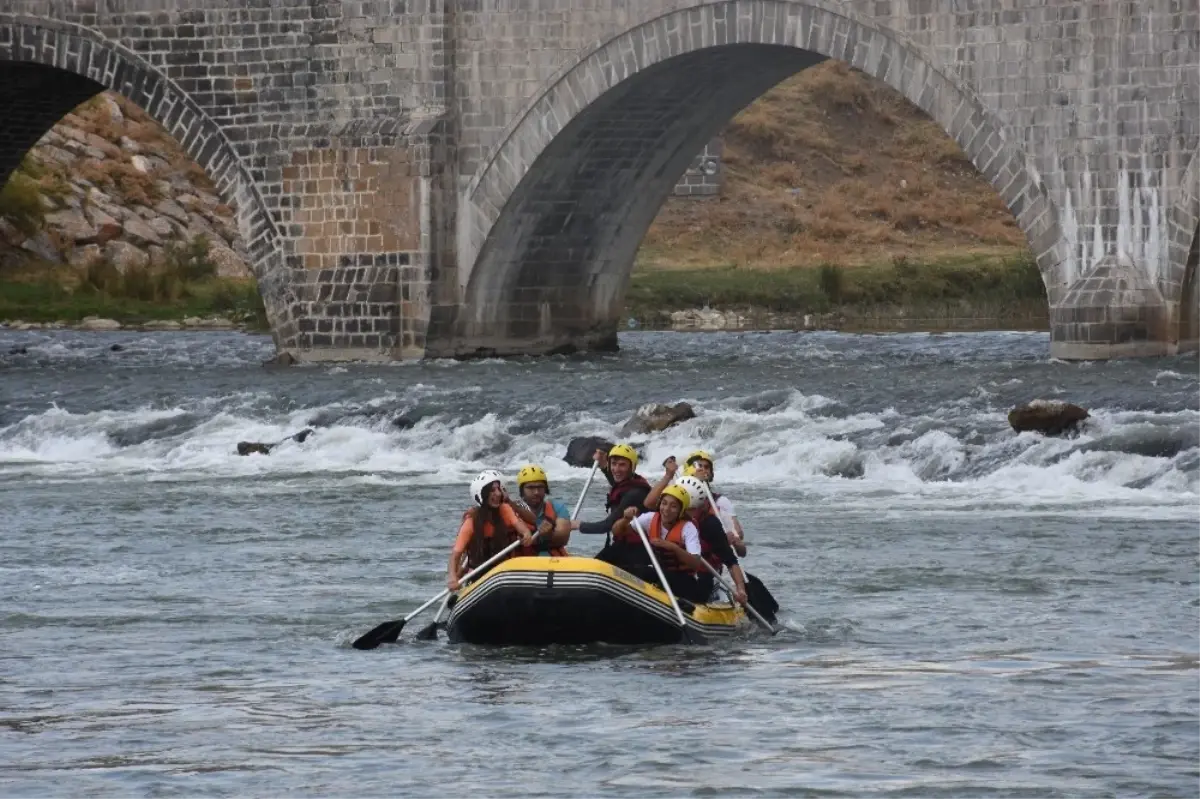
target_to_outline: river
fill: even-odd
[[[1200,750],[1200,393],[1196,356],[1078,364],[1049,360],[1047,334],[629,333],[614,356],[265,369],[270,340],[236,333],[0,332],[0,789],[7,796],[779,796],[1196,796]],[[587,473],[560,460],[572,435],[612,435],[641,403],[691,401],[698,418],[645,439],[645,474],[656,478],[662,458],[702,446],[717,454],[716,485],[735,500],[751,549],[745,565],[774,591],[785,631],[694,648],[497,650],[410,640],[424,618],[411,622],[399,644],[361,653],[348,643],[379,622],[399,617],[442,588],[449,546],[475,472],[541,461],[559,498],[573,505]],[[1038,397],[1072,400],[1093,411],[1077,438],[1014,434],[1005,419],[1012,405]],[[278,441],[308,425],[316,434],[261,457],[233,454],[238,440]],[[584,518],[603,515],[599,485],[585,503]],[[591,555],[602,542],[576,535],[572,552]]]

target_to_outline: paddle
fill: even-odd
[[[740,540],[742,540],[731,520],[726,518],[723,512],[717,504],[706,481],[700,480],[706,498],[716,515],[724,530],[731,532]]]
[[[448,594],[432,622],[420,630],[415,637],[418,640],[434,640],[437,636],[437,630],[441,624],[439,621],[449,602],[452,595]],[[587,479],[571,515],[572,520],[577,517],[598,469],[598,463],[594,463],[591,471]]]
[[[718,520],[721,524],[723,529],[731,532],[741,540],[735,527],[718,506],[707,483],[702,480],[700,482],[707,500],[712,508],[716,513]],[[753,606],[749,601],[745,606],[759,620],[771,630],[773,635],[777,633],[779,629],[769,624]],[[750,594],[750,583],[751,577],[748,573],[745,578],[747,584],[746,593]],[[721,579],[715,570],[706,562],[716,578]],[[764,585],[762,590],[766,591]]]
[[[445,611],[451,599],[456,594],[450,593],[446,595],[432,622],[422,629],[414,636],[416,640],[435,640],[437,636],[437,630],[439,626],[441,617]]]
[[[577,518],[587,493],[590,488],[599,466],[598,462],[594,462],[592,469],[587,479],[571,515],[571,520]]]
[[[446,588],[402,619],[383,622],[354,641],[352,647],[362,650],[371,650],[384,643],[394,643],[398,638],[406,623],[430,606],[448,596],[452,592]],[[479,566],[469,572],[461,578],[460,582],[464,583],[490,567],[522,544],[522,540],[518,538]],[[540,534],[535,531],[533,535],[534,540]]]
[[[280,445],[288,441],[295,441],[302,444],[314,431],[309,427],[304,430],[273,443],[251,442],[242,441],[237,443],[237,453],[244,456],[256,453],[266,454],[270,454],[271,450]]]
[[[734,598],[734,590],[714,567],[708,561],[701,558],[705,566],[729,596],[731,601],[736,605],[736,601]],[[744,606],[754,617],[759,623],[773,635],[780,631],[771,624],[748,602]]]
[[[689,643],[693,642],[685,617],[663,572],[647,536],[636,516],[632,520],[632,525],[638,534],[640,538],[664,590],[667,594],[672,606],[675,611],[679,624],[684,633],[684,637]]]

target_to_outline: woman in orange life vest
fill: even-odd
[[[697,603],[707,602],[711,587],[702,585],[697,578],[698,572],[706,570],[700,558],[701,548],[698,530],[685,514],[691,499],[686,489],[676,484],[664,489],[658,503],[658,510],[639,514],[637,507],[627,507],[622,517],[613,524],[612,533],[614,540],[641,545],[640,537],[631,524],[636,517],[654,550],[668,584],[676,595]],[[658,582],[657,575],[651,566],[638,569],[635,573],[647,581]]]
[[[471,482],[470,491],[476,507],[466,513],[450,556],[446,586],[452,591],[459,590],[461,574],[483,563],[519,537],[525,545],[514,551],[513,555],[534,554],[532,534],[529,527],[517,515],[503,487],[500,474],[494,471],[485,471]]]
[[[563,557],[568,554],[565,548],[570,536],[571,526],[570,512],[561,502],[549,498],[548,476],[542,467],[530,463],[520,469],[517,476],[517,482],[520,499],[528,509],[528,513],[522,513],[523,508],[517,507],[518,514],[524,521],[530,522],[540,535],[535,544],[537,554],[546,554],[552,557]]]
[[[608,514],[602,521],[590,522],[571,521],[571,529],[584,534],[609,534],[626,509],[632,507],[642,510],[643,502],[651,487],[647,480],[636,472],[638,457],[636,450],[628,444],[616,444],[606,453],[598,448],[594,455],[594,459],[609,482],[610,488],[605,505]],[[629,541],[606,540],[606,546],[594,557],[616,565],[632,562],[648,563],[646,556],[635,536],[633,543],[637,550],[629,546]]]

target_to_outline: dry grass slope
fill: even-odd
[[[1029,251],[1024,237],[994,188],[981,176],[955,142],[938,125],[893,89],[840,62],[826,61],[779,84],[735,117],[725,131],[724,185],[719,199],[672,199],[662,208],[639,252],[639,269],[732,266],[771,269],[832,263],[846,266],[886,263],[901,257],[920,263],[972,257],[1021,257]]]

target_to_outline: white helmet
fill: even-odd
[[[478,475],[470,484],[470,490],[472,498],[477,505],[482,506],[484,503],[483,491],[491,484],[498,481],[502,483],[503,479],[501,474],[494,470],[485,470]]]
[[[675,480],[676,484],[684,488],[689,494],[691,499],[690,506],[694,508],[698,506],[703,502],[707,500],[707,494],[704,489],[705,487],[703,482],[695,476],[686,475]]]

